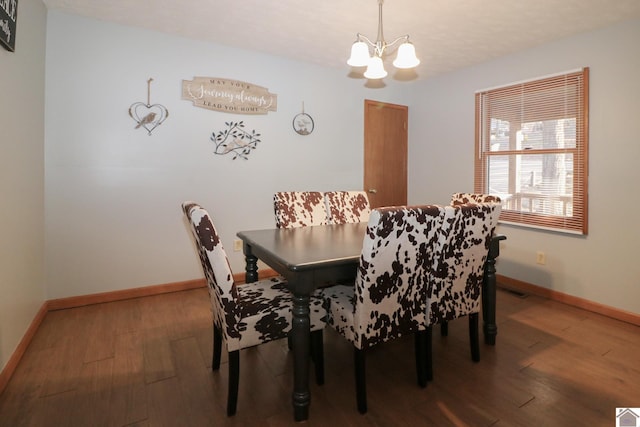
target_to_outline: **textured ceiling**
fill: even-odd
[[[345,62],[358,31],[373,40],[377,37],[378,5],[376,0],[178,0],[43,0],[47,7],[116,23],[140,27],[235,47],[263,52],[279,56],[349,70]],[[422,63],[417,70],[418,77],[423,78],[462,68],[540,44],[626,20],[640,18],[640,0],[387,0],[383,6],[384,36],[387,42],[408,33]]]

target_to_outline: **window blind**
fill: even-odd
[[[475,98],[476,123],[475,192],[498,195],[503,201],[501,222],[511,223],[581,234],[588,234],[588,195],[588,67],[583,69],[477,92]]]

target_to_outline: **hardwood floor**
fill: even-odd
[[[640,407],[640,327],[534,296],[521,297],[500,289],[498,293],[498,334],[496,347],[481,345],[481,360],[478,364],[471,362],[466,318],[449,324],[449,337],[442,338],[434,327],[434,380],[424,389],[417,387],[412,338],[396,340],[369,351],[367,367],[369,413],[361,416],[356,409],[351,346],[328,327],[325,331],[325,386],[316,386],[312,380],[312,402],[308,426],[401,426],[405,425],[460,426],[615,426],[615,407]],[[227,373],[225,350],[221,370],[212,374],[210,367],[212,344],[211,315],[205,288],[49,312],[0,398],[0,426],[294,426],[290,397],[292,386],[292,359],[285,340],[241,351],[241,374],[237,416],[229,418],[225,416]]]

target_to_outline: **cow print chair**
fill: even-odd
[[[368,222],[371,211],[370,204],[366,192],[362,191],[333,191],[324,193],[327,206],[327,211],[330,224],[342,224],[349,223]]]
[[[277,228],[291,228],[318,225],[325,225],[329,223],[323,192],[309,191],[291,191],[289,192],[278,192],[274,194],[274,210]]]
[[[453,193],[450,204],[452,206],[456,206],[464,204],[477,204],[494,203],[501,204],[501,200],[498,196],[494,196],[489,194],[475,193]],[[442,321],[440,325],[441,332],[441,336],[448,336],[448,322]]]
[[[281,277],[266,279],[240,286],[235,283],[225,250],[210,216],[206,210],[194,202],[183,202],[182,207],[191,229],[208,286],[213,314],[213,347],[212,370],[218,370],[220,366],[222,342],[228,351],[229,365],[227,415],[234,415],[236,411],[239,380],[239,350],[287,337],[291,328],[292,310],[292,294],[286,289],[286,281]],[[312,295],[310,299],[310,322],[312,349],[312,356],[315,363],[316,382],[321,385],[324,380],[322,347],[325,311],[322,307],[322,300],[318,295]]]
[[[432,325],[444,323],[468,315],[471,352],[473,362],[480,361],[478,323],[485,264],[488,254],[490,241],[496,227],[502,207],[497,203],[485,203],[483,204],[463,204],[445,207],[444,220],[438,236],[438,243],[435,249],[436,258],[429,275],[431,282],[427,290],[427,373],[429,380],[433,379],[431,352]]]
[[[427,277],[425,273],[432,262],[432,252],[428,249],[435,244],[442,216],[442,208],[434,206],[380,208],[372,210],[368,223],[354,286],[336,285],[323,290],[324,305],[327,310],[327,323],[354,345],[354,356],[357,402],[359,413],[367,413],[365,369],[365,353],[368,348],[410,334],[415,334],[417,376],[419,385],[423,388],[427,383],[426,362],[427,338],[425,326]]]

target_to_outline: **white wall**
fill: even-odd
[[[590,232],[587,238],[502,226],[509,239],[502,244],[499,273],[631,312],[638,312],[640,274],[631,249],[640,229],[633,226],[632,212],[639,207],[635,198],[625,197],[639,179],[635,162],[640,150],[637,140],[640,91],[635,74],[640,65],[638,20],[563,40],[420,83],[392,83],[382,90],[365,89],[361,81],[346,78],[347,69],[336,70],[50,11],[48,17],[46,107],[46,269],[47,299],[186,280],[201,276],[178,206],[183,199],[196,199],[211,211],[231,257],[232,269],[242,271],[243,256],[230,250],[237,230],[273,226],[272,193],[285,189],[309,189],[360,188],[362,184],[362,105],[365,98],[410,105],[409,203],[447,203],[452,192],[473,190],[474,94],[476,90],[585,66],[591,67],[590,146]],[[278,95],[278,111],[264,116],[231,115],[197,108],[180,98],[181,80],[195,76],[232,78],[264,86]],[[262,141],[247,161],[213,155],[209,136],[230,121],[242,120],[262,134]],[[135,126],[127,111],[131,103],[147,100],[147,79],[153,77],[151,101],[167,106],[171,116],[149,137]],[[294,134],[290,122],[303,103],[316,122],[314,134],[305,137]],[[618,209],[616,219],[611,218],[612,205],[624,199],[629,209]],[[547,253],[547,266],[535,265],[535,251]],[[622,154],[612,156],[612,147]]]
[[[210,211],[229,254],[233,270],[240,273],[244,267],[242,252],[233,252],[233,240],[238,230],[273,227],[274,223],[272,197],[275,191],[307,189],[362,189],[363,165],[363,106],[365,97],[400,104],[412,87],[410,83],[391,83],[384,89],[364,89],[364,81],[346,78],[349,69],[334,70],[130,27],[121,26],[49,10],[47,38],[46,127],[46,278],[48,299],[181,281],[203,276],[183,222],[180,202],[194,199]],[[190,101],[181,99],[181,81],[196,76],[219,77],[239,80],[263,86],[278,95],[278,110],[265,116],[233,115],[194,107]],[[240,121],[262,134],[262,141],[246,161],[213,154],[210,134],[225,129],[225,121]],[[142,129],[134,130],[135,123],[128,115],[128,107],[135,102],[146,102],[148,78],[153,78],[150,102],[165,105],[170,117],[149,136]],[[292,130],[292,118],[301,111],[304,100],[306,112],[315,119],[315,130],[310,136],[300,136]]]
[[[44,300],[44,131],[44,101],[46,9],[40,0],[27,0],[19,2],[15,52],[9,52],[0,46],[0,260],[0,346],[0,371],[4,368]]]
[[[416,138],[411,138],[409,164],[409,202],[414,203],[424,202],[447,203],[453,191],[473,191],[474,91],[586,66],[590,67],[590,88],[589,235],[581,237],[503,225],[498,230],[509,238],[502,243],[497,272],[503,275],[635,313],[640,313],[640,266],[635,249],[640,238],[640,230],[636,216],[640,208],[640,199],[635,196],[640,178],[640,169],[637,165],[640,154],[640,81],[637,74],[640,67],[640,21],[636,20],[549,44],[427,81],[410,104],[414,106],[410,111],[410,134]],[[546,266],[535,265],[537,250],[546,252]]]

